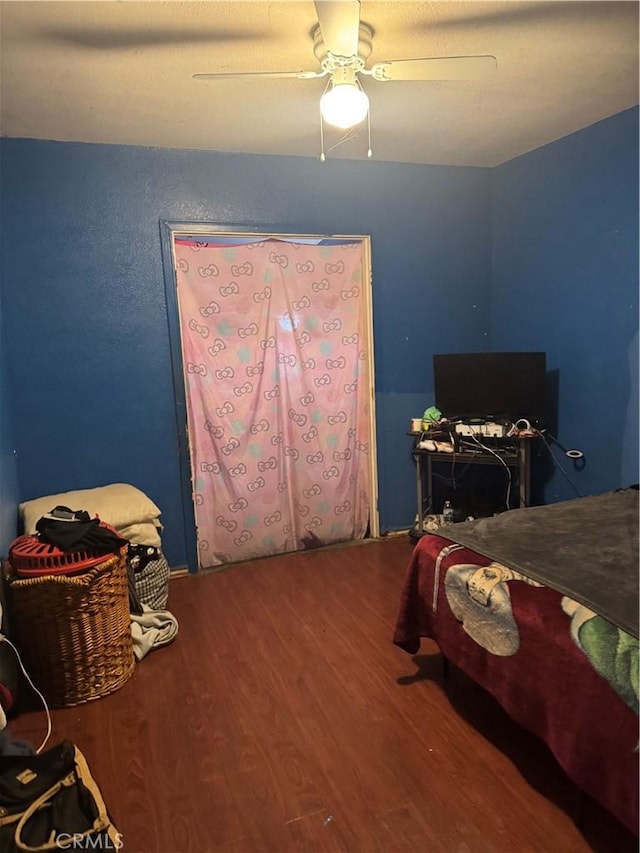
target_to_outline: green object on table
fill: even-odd
[[[438,423],[442,416],[442,414],[439,409],[434,406],[431,406],[424,411],[423,416],[423,423],[429,424],[432,423]]]

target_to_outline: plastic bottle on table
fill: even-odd
[[[445,525],[454,523],[454,510],[452,506],[451,501],[445,500],[443,508],[443,522]]]

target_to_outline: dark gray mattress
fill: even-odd
[[[440,529],[438,533],[556,590],[585,605],[631,635],[638,637],[639,605],[639,559],[638,542],[639,512],[638,489],[625,489],[539,507],[512,510],[494,517],[456,524]]]

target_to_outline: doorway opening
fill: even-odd
[[[163,224],[163,249],[172,274],[166,278],[186,532],[196,530],[192,542],[187,541],[190,570],[216,568],[240,561],[379,536],[375,429],[370,237],[361,235],[299,235],[220,228],[204,223]]]

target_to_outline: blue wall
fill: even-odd
[[[492,349],[546,350],[548,368],[558,379],[557,437],[565,448],[580,448],[586,453],[586,467],[577,472],[570,461],[561,455],[564,468],[583,494],[591,494],[638,482],[638,111],[636,107],[498,167],[492,171]],[[557,469],[544,491],[547,501],[577,496],[570,484]]]
[[[15,534],[15,503],[43,494],[128,480],[147,492],[163,509],[165,547],[172,566],[186,563],[186,533],[183,522],[159,221],[207,221],[276,231],[371,234],[372,248],[381,523],[383,530],[409,526],[415,512],[414,468],[406,431],[408,420],[433,402],[431,358],[433,352],[516,349],[545,349],[552,378],[560,380],[557,436],[566,447],[582,447],[588,458],[583,472],[562,461],[583,493],[594,493],[638,481],[638,110],[627,111],[492,170],[273,157],[0,139],[3,303],[0,342],[0,552]],[[556,469],[545,491],[547,501],[573,496],[574,489]]]
[[[415,513],[415,479],[407,421],[433,402],[431,355],[438,351],[489,347],[490,295],[490,170],[340,161],[319,162],[305,158],[275,157],[2,139],[2,247],[7,346],[11,352],[22,500],[63,490],[126,480],[146,491],[163,510],[165,550],[173,567],[186,562],[174,403],[158,221],[208,221],[299,233],[371,234],[381,528],[409,527]]]
[[[7,555],[9,546],[17,531],[17,505],[19,497],[17,462],[15,451],[11,404],[12,395],[9,388],[8,355],[2,310],[2,299],[0,293],[0,557]]]

